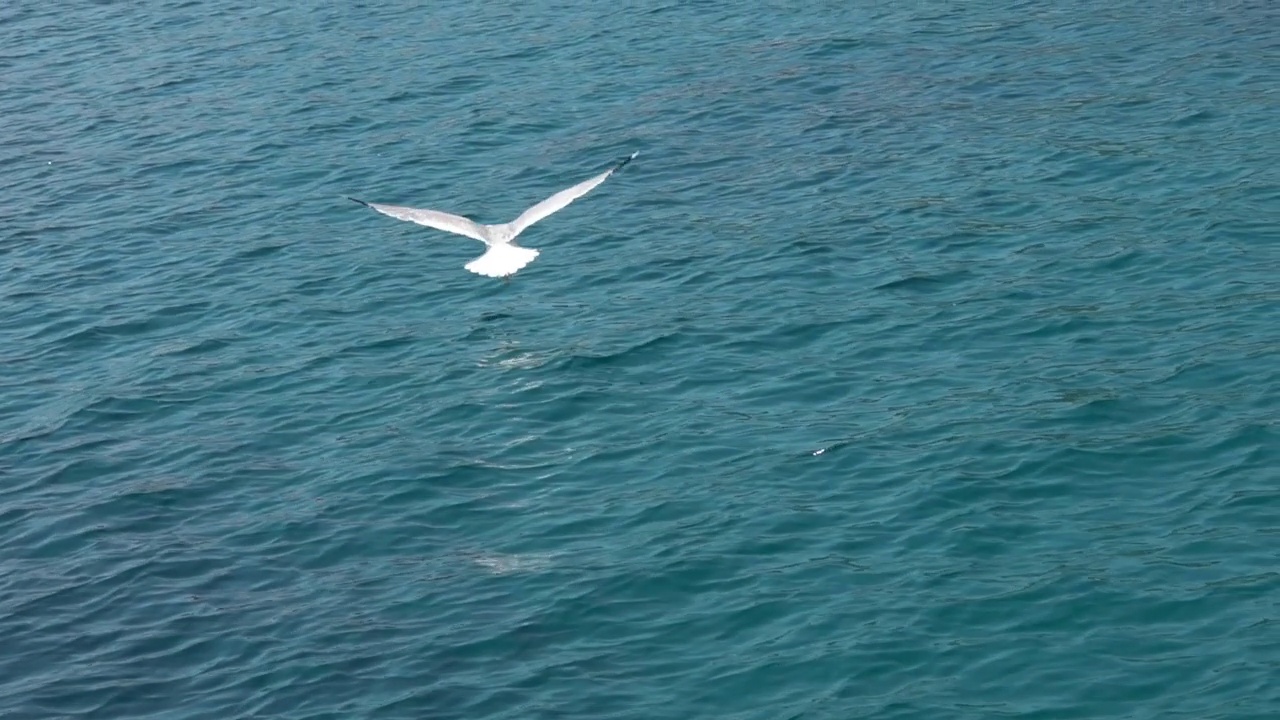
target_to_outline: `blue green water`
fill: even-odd
[[[1280,712],[1280,4],[1263,0],[1156,3],[818,2],[411,3],[262,10],[251,2],[9,3],[0,17],[0,718],[743,718],[1276,718]],[[637,149],[642,155],[597,190],[520,237],[543,254],[506,285],[464,271],[480,244],[374,214],[343,197],[448,209],[496,223]]]

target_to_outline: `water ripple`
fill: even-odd
[[[717,3],[522,8],[277,8],[161,2],[145,12],[122,6],[2,9],[5,229],[0,249],[0,638],[0,713],[7,717],[734,717],[1264,717],[1276,707],[1274,622],[1280,307],[1273,63],[1275,10],[1255,1],[1155,11],[1135,3],[1068,9],[974,3],[736,7]],[[481,283],[460,267],[478,250],[460,240],[358,214],[341,196],[357,192],[502,220],[605,158],[635,148],[642,161],[525,238],[544,254],[509,284]]]

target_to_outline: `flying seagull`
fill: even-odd
[[[350,199],[385,215],[444,231],[455,233],[480,241],[488,247],[485,253],[465,265],[466,270],[489,277],[506,278],[532,262],[539,254],[538,250],[517,245],[514,239],[531,225],[565,207],[597,186],[640,154],[635,152],[610,169],[553,195],[526,210],[512,222],[500,224],[483,225],[464,217],[440,211],[372,203],[354,198]]]

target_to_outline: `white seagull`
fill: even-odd
[[[514,239],[531,225],[565,207],[597,186],[640,154],[636,151],[610,169],[553,195],[529,208],[510,223],[487,225],[477,223],[465,217],[435,210],[372,203],[354,198],[350,199],[385,215],[444,231],[455,233],[480,241],[488,247],[485,253],[464,266],[467,270],[487,277],[506,278],[532,262],[539,254],[538,250],[517,245]]]

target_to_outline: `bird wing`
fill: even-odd
[[[482,242],[489,243],[484,227],[465,217],[439,211],[373,203],[353,198],[348,199],[394,218],[419,224],[439,230],[459,234]]]
[[[600,174],[557,193],[529,208],[509,224],[514,237],[533,224],[563,208],[590,191],[603,182],[612,174],[620,169],[636,157],[639,153],[635,152],[610,169]]]

